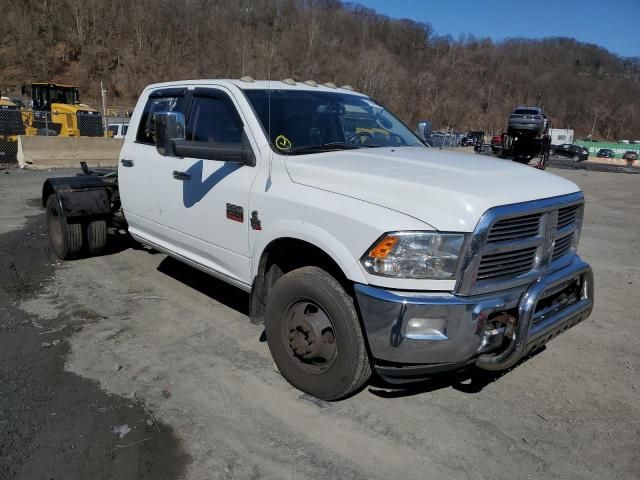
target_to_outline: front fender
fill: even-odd
[[[291,238],[304,241],[313,245],[322,250],[334,260],[349,280],[360,283],[367,283],[362,271],[358,264],[344,244],[327,230],[307,222],[292,220],[281,220],[273,223],[268,230],[263,231],[264,235],[260,235],[255,241],[252,252],[251,278],[255,278],[259,265],[259,261],[268,245],[275,240],[283,238]]]

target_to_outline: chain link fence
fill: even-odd
[[[475,146],[484,142],[485,132],[479,131],[468,131],[458,130],[450,127],[445,130],[432,130],[430,121],[426,120],[422,120],[417,123],[417,133],[429,146],[437,148],[454,148]]]
[[[442,148],[453,148],[462,146],[462,142],[466,134],[456,132],[452,132],[432,131],[426,141],[433,147]]]
[[[123,138],[128,129],[129,117],[113,116],[103,117],[100,112],[90,111],[79,111],[75,113],[29,110],[0,104],[0,168],[17,167],[18,139],[19,135],[40,136],[91,137]]]

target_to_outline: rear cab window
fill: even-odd
[[[186,136],[189,141],[223,144],[237,144],[243,142],[244,126],[232,101],[224,92],[212,89],[196,89],[193,94],[186,125],[187,129]]]

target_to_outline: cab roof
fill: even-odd
[[[310,81],[304,82],[297,81],[293,82],[289,79],[279,80],[254,80],[232,79],[198,79],[159,83],[148,85],[144,90],[154,90],[159,88],[176,87],[203,86],[234,86],[242,90],[266,90],[270,89],[274,90],[311,91],[336,92],[361,96],[367,96],[363,94],[355,91],[350,87],[346,86],[340,87],[317,83],[310,84]]]
[[[61,84],[48,82],[32,82],[31,85],[35,85],[40,86],[42,85],[55,87],[70,88],[79,88],[78,86],[74,85]]]

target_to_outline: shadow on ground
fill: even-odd
[[[525,357],[508,370],[494,372],[480,369],[472,366],[457,371],[438,373],[428,378],[399,385],[389,383],[378,376],[374,376],[369,384],[368,391],[374,395],[385,398],[399,398],[412,396],[447,388],[452,388],[463,393],[474,394],[481,392],[485,387],[501,378],[523,363],[543,352],[547,347],[544,346]]]
[[[0,479],[93,479],[97,480],[118,478],[155,479],[176,479],[182,476],[190,460],[172,427],[156,421],[143,399],[112,395],[102,390],[96,382],[82,378],[63,369],[69,349],[67,338],[89,321],[101,321],[97,313],[75,308],[68,300],[49,295],[48,300],[59,305],[56,318],[41,318],[19,309],[21,302],[44,295],[46,284],[53,281],[57,261],[49,249],[43,214],[28,218],[25,228],[0,235]]]
[[[194,268],[171,257],[166,257],[159,265],[157,269],[162,273],[171,277],[185,284],[216,301],[245,315],[249,316],[249,294],[210,275]]]

